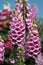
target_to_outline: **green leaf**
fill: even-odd
[[[8,58],[9,58],[11,51],[12,50],[6,49],[5,50],[5,57]]]

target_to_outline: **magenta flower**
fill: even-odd
[[[16,3],[16,9],[19,11],[21,11],[23,7],[23,4],[21,3]]]
[[[29,4],[27,3],[26,7],[27,13],[26,24],[27,24],[28,32],[29,30],[32,26],[32,11]]]
[[[36,31],[34,29],[32,30],[31,31],[27,37],[27,43],[25,44],[25,48],[24,55],[26,55],[26,56],[35,58],[36,57],[40,54],[41,46],[41,41],[38,33],[38,29],[37,32],[32,33],[34,32],[32,31]]]
[[[4,45],[4,41],[0,38],[0,63],[4,61],[4,56],[5,50],[3,49],[5,49]]]
[[[16,63],[15,62],[14,58],[9,58],[9,62],[12,64]]]
[[[10,42],[6,42],[5,44],[5,48],[10,49],[12,48],[12,44]]]
[[[3,11],[2,9],[1,15],[8,15],[9,12],[8,9],[4,9]]]
[[[6,16],[2,16],[1,14],[0,19],[0,21],[4,21],[7,17]]]
[[[0,14],[0,21],[2,21],[6,20],[7,16],[8,15],[12,12],[7,9],[5,9],[1,11]]]
[[[36,59],[35,57],[36,65],[43,65],[43,55],[42,57],[41,52]]]
[[[25,24],[23,19],[23,16],[22,17],[21,8],[22,8],[22,6],[21,3],[19,4],[18,3],[16,4],[17,12],[14,15],[11,21],[10,21],[10,31],[8,32],[8,38],[9,38],[9,40],[11,41],[12,44],[17,44],[18,45],[18,47],[21,47],[24,44],[24,39],[25,39]],[[18,11],[18,8],[20,8],[20,10]],[[19,12],[20,11],[20,12]]]
[[[6,19],[9,12],[8,10],[2,10],[0,14],[0,21],[4,21]]]

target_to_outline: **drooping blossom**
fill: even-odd
[[[26,14],[27,18],[26,16],[26,22],[28,30],[29,31],[32,26],[32,11],[30,7],[30,4],[28,2],[26,6],[26,10],[27,16]]]
[[[0,63],[3,63],[4,61],[4,56],[5,50],[3,38],[2,40],[0,36]]]
[[[10,31],[8,33],[8,37],[12,44],[17,44],[20,48],[23,43],[24,45],[25,33],[25,25],[22,14],[21,10],[22,8],[22,4],[20,3],[21,4],[17,3],[16,4],[16,8],[17,10],[12,19],[10,22],[11,26],[10,24]]]
[[[27,43],[25,45],[25,49],[24,53],[27,57],[31,57],[35,58],[38,57],[39,53],[40,55],[41,47],[41,40],[39,36],[39,33],[36,27],[32,27],[30,31],[28,36],[27,37]]]

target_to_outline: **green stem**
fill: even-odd
[[[26,20],[26,2],[23,0],[22,0],[23,6],[23,18],[25,22]]]
[[[26,2],[23,0],[22,0],[23,6],[23,18],[25,22],[25,25],[26,23],[26,17],[27,13],[26,8],[27,2]],[[26,33],[25,40],[26,42],[27,40],[28,31],[27,24],[26,26],[26,30],[25,35]]]

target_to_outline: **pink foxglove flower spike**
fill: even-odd
[[[4,48],[5,50],[4,43],[3,38],[2,40],[0,36],[0,63],[3,63],[4,59],[4,55],[5,51]]]
[[[17,11],[14,15],[11,21],[10,22],[11,26],[10,24],[10,31],[8,33],[8,37],[12,44],[17,44],[20,48],[23,43],[24,45],[25,33],[25,25],[21,11],[22,7],[22,4],[20,3],[21,4],[17,3],[16,2],[16,7]]]
[[[28,32],[30,28],[31,28],[32,24],[32,11],[29,4],[27,3],[26,7],[27,13],[26,24],[27,24]]]

